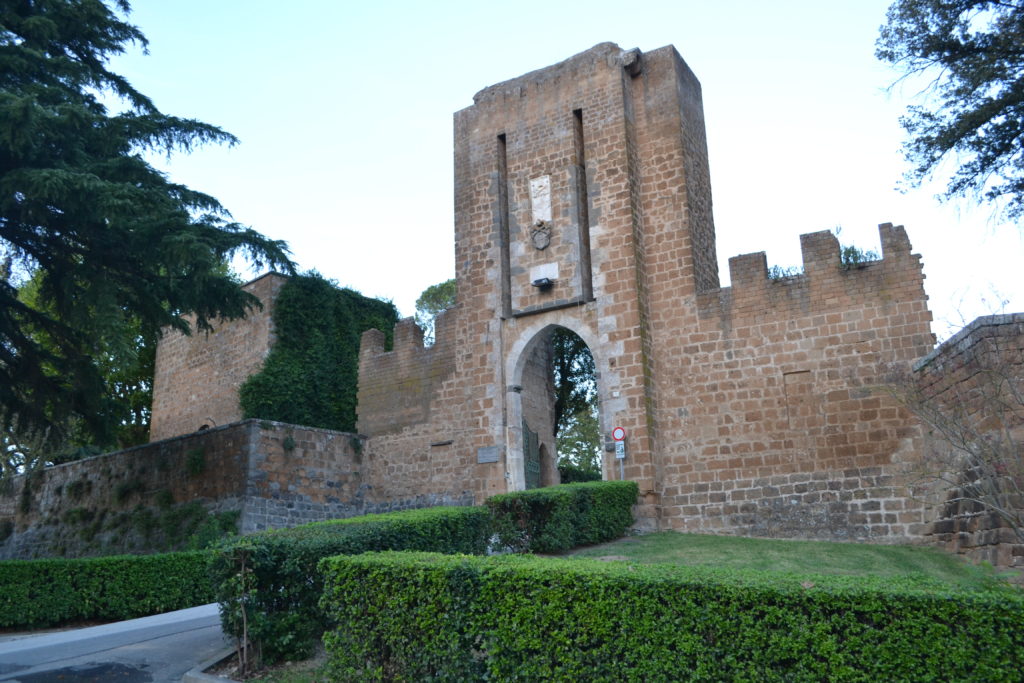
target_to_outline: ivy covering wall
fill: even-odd
[[[291,277],[279,294],[273,315],[276,339],[261,371],[248,379],[240,389],[240,404],[245,418],[256,418],[342,431],[355,431],[359,348],[361,335],[366,329],[377,328],[385,333],[389,348],[398,312],[392,303],[363,296],[357,292],[339,287],[315,273]]]

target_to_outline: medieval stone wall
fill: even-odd
[[[453,345],[448,321],[452,313],[446,312],[439,315],[435,325],[435,344],[424,346],[423,332],[410,317],[395,324],[393,350],[385,353],[385,335],[379,330],[368,330],[363,336],[360,351],[360,372],[368,381],[361,383],[357,401],[358,427],[359,432],[377,434],[396,431],[405,426],[429,422],[436,392],[439,385],[454,372]]]
[[[1021,493],[1024,483],[1024,314],[980,317],[915,364],[910,402],[928,423],[923,458],[912,470],[917,480],[936,489],[938,499],[928,536],[943,548],[1000,566],[1024,566],[1024,546],[1006,518],[995,513],[993,506],[1000,505],[1020,519],[1024,509]],[[964,457],[966,448],[980,458],[975,469]],[[989,507],[969,499],[983,493]],[[960,465],[950,471],[947,465]]]
[[[161,528],[180,519],[182,506],[197,503],[210,513],[238,511],[240,532],[292,526],[303,523],[426,506],[472,503],[472,496],[431,494],[420,488],[391,487],[387,473],[372,465],[363,441],[357,435],[259,420],[248,420],[45,469],[29,479],[14,476],[0,493],[0,524],[6,535],[0,542],[0,558],[97,555],[149,551],[167,539]]]
[[[360,351],[360,373],[357,428],[360,434],[370,437],[365,450],[365,466],[374,479],[371,498],[384,505],[390,497],[400,500],[449,501],[465,504],[474,500],[478,478],[472,467],[454,457],[457,443],[462,444],[466,430],[463,420],[468,392],[457,382],[454,326],[457,310],[449,310],[439,315],[435,322],[435,343],[425,348],[422,333],[411,319],[402,320],[395,327],[393,350],[385,351],[384,334],[373,329],[364,333]]]
[[[692,308],[663,306],[669,292],[654,297],[654,336],[662,350],[656,359],[659,393],[657,416],[662,452],[659,459],[662,513],[669,526],[687,530],[830,539],[899,539],[920,536],[926,520],[924,506],[908,497],[905,465],[920,449],[920,434],[912,417],[885,391],[886,383],[896,369],[905,369],[934,345],[919,256],[913,254],[902,227],[879,226],[884,258],[858,267],[844,267],[836,238],[828,231],[801,236],[804,274],[775,280],[769,279],[764,252],[730,258],[731,288],[699,293]],[[692,330],[673,345],[670,330]]]
[[[243,426],[231,425],[52,467],[40,471],[28,478],[21,476],[10,479],[0,494],[0,524],[9,525],[11,533],[0,545],[0,558],[113,554],[144,550],[151,546],[153,526],[159,527],[161,518],[170,516],[175,506],[199,500],[210,511],[241,510],[245,494],[245,472],[251,434]]]
[[[167,331],[157,345],[150,433],[150,440],[155,441],[242,420],[237,391],[249,376],[259,371],[274,342],[272,316],[275,300],[287,277],[274,273],[268,273],[243,286],[244,290],[256,296],[263,305],[262,309],[253,309],[245,319],[218,322],[211,334],[195,330],[190,337],[175,331]]]
[[[419,372],[410,366],[387,379],[397,430],[369,429],[371,448],[385,430],[389,462],[398,463],[448,429],[448,451],[430,467],[450,466],[474,483],[476,496],[525,486],[522,419],[544,403],[543,391],[527,390],[536,345],[557,325],[573,330],[588,343],[597,367],[602,431],[621,426],[629,434],[622,474],[642,487],[641,526],[804,538],[897,539],[921,537],[927,520],[924,508],[906,497],[905,462],[916,454],[922,435],[912,418],[881,390],[889,374],[928,352],[933,344],[921,265],[901,227],[880,226],[884,258],[857,268],[844,268],[835,237],[826,232],[802,236],[804,274],[789,279],[769,280],[764,254],[739,256],[730,261],[732,287],[719,288],[700,83],[671,46],[643,54],[605,43],[557,65],[488,88],[475,95],[474,105],[456,114],[456,253],[458,292],[450,385],[432,395],[430,416],[415,425],[401,418],[403,372],[414,385]],[[371,393],[379,381],[369,363],[360,373],[361,392]],[[361,424],[385,423],[377,408],[361,407]],[[610,454],[603,465],[607,478],[619,478],[618,465]]]
[[[242,478],[245,494],[240,527],[243,532],[294,526],[302,523],[354,516],[364,513],[365,479],[361,464],[362,444],[354,434],[260,420],[248,420],[240,424],[249,426],[250,440],[245,469]]]

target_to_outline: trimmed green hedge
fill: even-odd
[[[0,562],[0,627],[42,627],[83,620],[123,620],[205,604],[214,601],[214,591],[207,572],[211,554],[205,550],[152,555],[73,559],[14,560]]]
[[[1024,665],[1024,595],[1011,589],[967,593],[930,580],[796,575],[514,556],[479,558],[417,553],[373,553],[357,556],[328,558],[320,563],[327,582],[321,608],[337,626],[325,634],[332,680],[630,680],[642,681],[750,680],[763,681],[1018,680]]]
[[[317,605],[324,586],[316,567],[319,560],[332,555],[360,553],[371,550],[412,550],[448,553],[485,553],[491,533],[491,516],[484,507],[436,507],[309,524],[289,529],[269,531],[235,539],[221,546],[212,565],[225,631],[240,637],[243,630],[242,616],[244,611],[249,640],[258,647],[265,662],[307,657],[326,624]]]
[[[615,481],[568,484],[497,495],[485,501],[495,518],[495,529],[501,545],[515,552],[536,552],[547,553],[568,550],[579,546],[609,541],[622,536],[633,522],[632,507],[637,503],[638,485],[630,481]]]

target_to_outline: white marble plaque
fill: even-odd
[[[551,197],[550,176],[545,175],[530,180],[530,195],[532,211],[533,224],[536,225],[541,222],[548,223],[551,221]]]
[[[558,263],[548,263],[535,266],[530,269],[530,278],[531,282],[545,278],[554,281],[558,280],[558,276],[559,272]]]

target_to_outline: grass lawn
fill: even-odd
[[[624,538],[609,543],[577,549],[567,553],[564,557],[583,557],[648,564],[660,563],[803,574],[869,575],[884,577],[922,575],[967,589],[982,589],[990,587],[996,574],[990,567],[972,565],[961,558],[934,548],[816,541],[798,541],[690,534],[668,531]]]
[[[295,662],[288,662],[274,667],[257,678],[250,679],[250,683],[325,683],[330,680],[326,670],[325,655],[321,653],[310,660]]]

